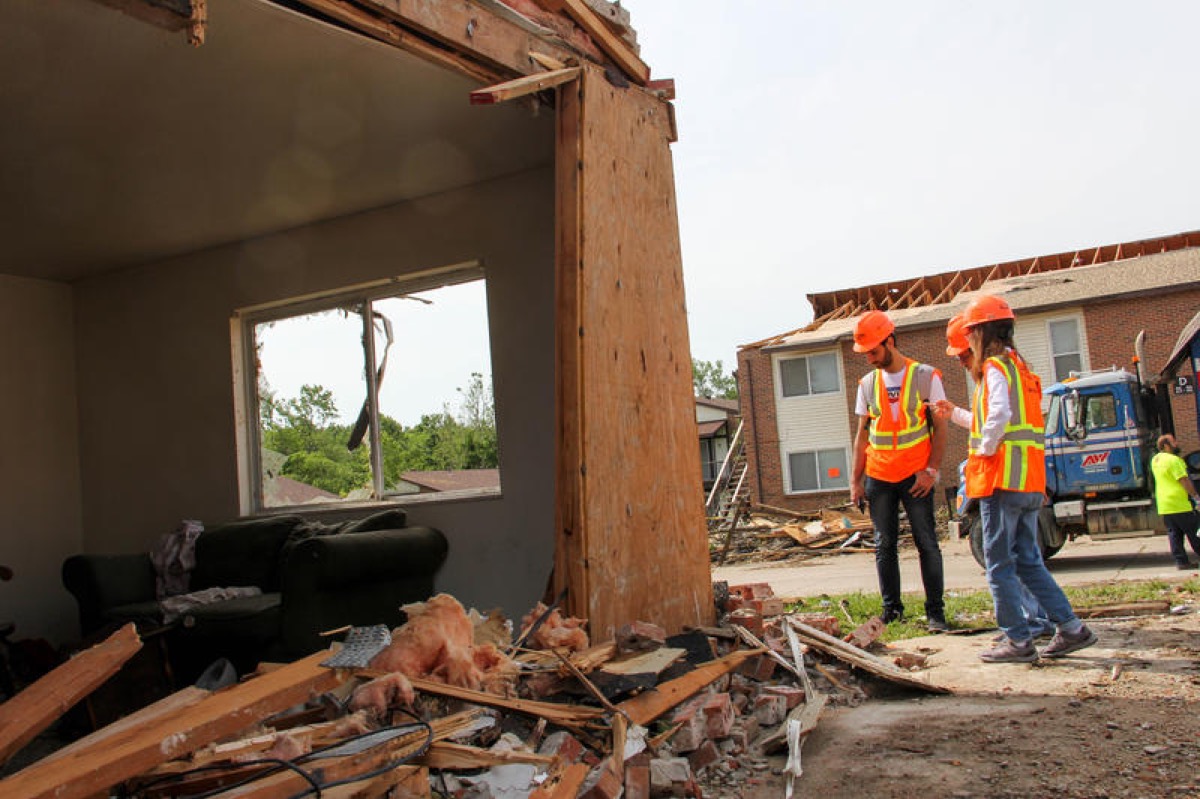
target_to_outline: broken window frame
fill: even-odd
[[[232,329],[238,464],[239,502],[243,515],[280,512],[299,513],[368,505],[405,503],[433,503],[479,497],[481,493],[491,497],[502,496],[503,484],[497,489],[448,490],[431,494],[416,494],[390,491],[385,488],[378,399],[380,362],[375,344],[373,302],[481,280],[486,284],[486,274],[482,262],[473,261],[438,269],[384,279],[291,299],[244,308],[234,312],[231,322]],[[265,504],[256,330],[259,325],[326,311],[348,308],[361,305],[357,312],[363,319],[363,367],[366,396],[364,403],[369,414],[366,438],[370,454],[372,492],[369,500],[274,506]]]

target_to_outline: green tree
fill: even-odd
[[[733,376],[725,373],[723,363],[720,359],[713,362],[701,360],[693,358],[693,383],[696,396],[706,398],[738,399],[737,381]]]

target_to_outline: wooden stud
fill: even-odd
[[[68,710],[116,673],[126,661],[142,648],[142,643],[133,624],[126,624],[103,642],[79,653],[0,705],[0,764],[6,761]]]
[[[564,11],[591,37],[598,47],[616,63],[633,81],[642,86],[646,85],[650,78],[650,68],[608,26],[583,0],[535,0],[545,9],[556,12]]]
[[[323,651],[283,667],[271,673],[209,695],[183,713],[152,719],[98,745],[77,750],[65,756],[34,764],[0,782],[0,796],[19,796],[25,799],[83,799],[139,774],[163,761],[186,754],[320,693],[333,689],[346,679],[346,674],[321,667],[320,662],[328,658],[331,652]]]
[[[502,83],[473,91],[469,95],[471,104],[476,105],[494,104],[517,98],[559,86],[570,81],[577,79],[581,71],[580,67],[570,67],[558,70],[526,76]]]

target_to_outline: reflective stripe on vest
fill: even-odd
[[[910,360],[906,367],[898,403],[899,420],[894,418],[886,394],[886,387],[881,370],[875,370],[864,378],[869,416],[871,420],[868,437],[869,446],[877,450],[899,450],[913,447],[931,439],[923,404],[929,394],[934,369]]]
[[[988,392],[986,376],[976,387],[969,445],[969,457],[977,460],[977,467],[972,469],[977,483],[969,488],[972,496],[987,496],[995,489],[1018,491],[1043,491],[1045,486],[1043,419],[1040,404],[1040,381],[1014,353],[1004,357],[996,356],[988,358],[984,365],[985,371],[989,365],[1002,371],[1008,390],[1008,400],[1011,416],[1005,427],[1000,445],[985,469],[980,462],[987,456],[981,456],[982,429],[988,404]]]

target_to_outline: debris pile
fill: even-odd
[[[800,748],[828,701],[856,701],[863,696],[849,669],[921,690],[938,690],[908,672],[842,639],[836,616],[786,616],[782,603],[762,584],[733,586],[721,592],[724,625],[672,634],[642,619],[623,626],[612,641],[592,645],[584,622],[540,605],[529,614],[513,644],[511,625],[495,611],[484,617],[444,594],[405,608],[410,620],[386,637],[347,635],[345,645],[286,665],[262,664],[254,676],[218,691],[188,687],[0,780],[0,796],[89,797],[105,791],[132,797],[276,797],[306,795],[370,797],[529,797],[541,799],[692,796],[739,797],[757,782],[786,779],[788,787],[801,772]],[[65,672],[55,671],[0,708],[0,753],[15,752],[9,733],[27,741],[63,712]],[[63,666],[70,676],[113,674],[137,648],[137,635],[131,625]],[[869,645],[878,634],[861,628],[847,637]],[[787,762],[773,767],[769,757],[786,752]],[[89,689],[80,686],[67,702],[79,701]]]
[[[718,529],[710,532],[710,551],[714,562],[734,563],[747,560],[786,560],[805,559],[843,552],[855,552],[873,548],[872,523],[868,514],[847,503],[806,513],[759,506],[760,511],[751,514],[733,529]]]

